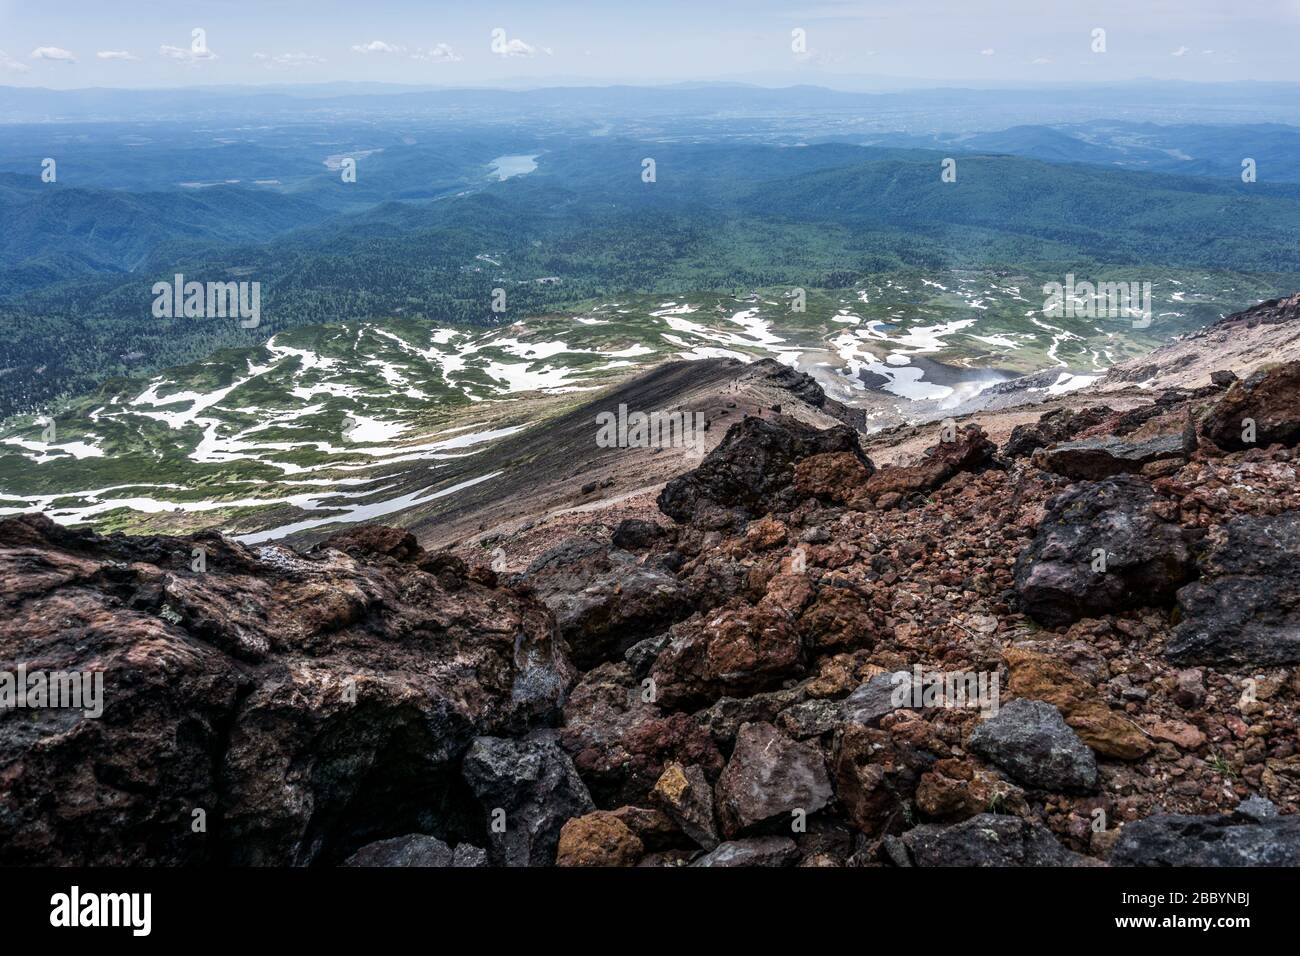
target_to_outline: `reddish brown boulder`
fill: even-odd
[[[640,839],[613,812],[597,811],[568,820],[561,830],[555,864],[562,867],[619,867],[634,866],[644,853],[644,847]]]
[[[1202,433],[1222,449],[1235,450],[1252,447],[1265,448],[1274,443],[1292,446],[1300,442],[1300,363],[1287,363],[1258,370],[1245,379],[1235,382],[1209,412],[1201,426]],[[1250,426],[1253,421],[1253,442]]]
[[[953,441],[942,441],[928,449],[916,465],[883,467],[863,485],[861,497],[872,499],[888,494],[904,495],[932,490],[942,485],[955,474],[962,471],[975,471],[989,464],[997,449],[978,425],[970,424],[958,431]]]
[[[64,709],[31,710],[29,720],[0,720],[0,863],[115,865],[210,863],[295,865],[339,861],[375,839],[423,830],[430,805],[445,807],[437,837],[451,843],[476,836],[481,819],[459,783],[459,762],[475,735],[524,733],[532,724],[554,722],[573,673],[546,608],[521,594],[466,582],[453,592],[421,567],[403,534],[355,529],[349,539],[305,555],[275,544],[250,548],[209,534],[184,538],[103,536],[60,527],[42,516],[0,520],[1,660],[50,671],[103,672],[103,716]],[[194,571],[194,548],[204,548],[206,570]]]
[[[845,503],[857,497],[863,484],[872,476],[874,469],[857,456],[846,451],[812,456],[801,461],[796,465],[794,481],[796,492],[801,495],[823,498],[838,503]]]
[[[777,610],[752,606],[735,601],[706,615],[696,615],[671,629],[669,642],[657,658],[650,674],[656,686],[659,701],[666,706],[681,707],[696,702],[713,700],[725,694],[740,695],[761,690],[796,672],[801,664],[801,642],[788,617]]]

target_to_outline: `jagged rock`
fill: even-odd
[[[179,865],[183,864],[298,865],[339,862],[364,845],[402,828],[451,840],[471,838],[481,825],[458,780],[460,758],[478,734],[515,734],[556,719],[573,673],[549,612],[537,601],[465,579],[453,590],[418,565],[428,555],[411,549],[404,536],[352,531],[353,548],[327,547],[305,555],[276,544],[249,548],[214,535],[107,537],[61,527],[39,515],[0,520],[0,661],[38,661],[47,670],[104,672],[104,711],[98,720],[71,710],[30,711],[23,719],[0,719],[0,864]],[[206,571],[190,569],[195,547],[206,548]],[[196,809],[207,816],[207,832],[192,830]],[[362,548],[365,537],[398,543]]]
[[[1277,816],[1260,820],[1242,814],[1198,816],[1175,814],[1158,814],[1145,819],[1125,824],[1109,859],[1112,866],[1221,866],[1244,867],[1275,866],[1300,867],[1300,815]]]
[[[780,712],[804,700],[808,694],[802,685],[740,698],[724,696],[696,714],[694,718],[719,746],[730,749],[741,726],[746,723],[757,722],[775,723]]]
[[[857,430],[865,432],[867,427],[867,415],[864,409],[847,406],[826,396],[822,388],[812,376],[768,357],[748,363],[738,381],[742,382],[751,381],[769,388],[778,388],[791,394],[804,403]]]
[[[1293,447],[1300,439],[1300,363],[1290,363],[1260,369],[1232,385],[1204,419],[1201,432],[1222,449],[1235,450],[1251,447],[1266,447],[1274,442]],[[1246,441],[1248,419],[1254,422],[1254,443]]]
[[[621,819],[609,811],[596,811],[580,817],[576,817],[565,822],[560,833],[555,865],[569,867],[605,867],[634,866],[644,853],[644,847],[641,841]]]
[[[836,743],[835,766],[835,787],[837,798],[851,822],[866,835],[875,836],[900,830],[905,822],[921,775],[933,765],[936,759],[933,753],[885,731],[856,724],[845,724]]]
[[[378,841],[363,847],[341,864],[348,867],[474,867],[487,865],[486,851],[463,842],[453,850],[442,841],[432,836],[421,834],[411,834],[404,836]]]
[[[1174,695],[1175,702],[1185,709],[1197,708],[1204,702],[1206,695],[1203,672],[1197,668],[1189,668],[1178,672],[1176,676],[1176,689]]]
[[[679,828],[669,816],[657,808],[630,806],[624,806],[612,811],[613,815],[623,822],[642,842],[646,849],[654,852],[677,846],[682,842],[682,834]]]
[[[1271,801],[1258,795],[1253,795],[1243,801],[1235,808],[1234,813],[1259,822],[1263,822],[1267,820],[1278,816],[1277,806]]]
[[[886,494],[904,495],[932,490],[942,485],[958,472],[978,470],[990,464],[997,449],[978,425],[970,424],[957,431],[954,441],[942,441],[926,450],[920,462],[914,465],[885,467],[875,473],[862,488],[862,498],[877,499]]]
[[[874,727],[885,716],[897,710],[910,707],[913,695],[914,675],[908,671],[877,674],[852,692],[842,703],[843,720]]]
[[[676,577],[662,569],[642,562],[631,553],[577,537],[561,543],[537,558],[518,579],[530,586],[537,597],[552,610],[577,666],[584,669],[620,656],[633,644],[658,632],[689,612],[688,604]]]
[[[1003,457],[1010,459],[1027,457],[1039,448],[1069,440],[1079,433],[1096,426],[1114,415],[1114,411],[1105,406],[1092,406],[1076,411],[1066,408],[1058,409],[1044,415],[1035,423],[1018,425],[1012,431],[1002,450]]]
[[[817,455],[804,459],[796,464],[794,482],[796,493],[810,497],[820,497],[834,502],[847,503],[859,494],[862,486],[871,476],[875,470],[858,456],[848,452]]]
[[[1169,460],[1185,461],[1194,449],[1189,447],[1182,433],[1137,440],[1133,440],[1112,436],[1093,438],[1059,444],[1034,453],[1033,460],[1036,466],[1075,480],[1098,480],[1124,473],[1134,473],[1155,462]]]
[[[879,635],[879,630],[872,620],[870,596],[866,589],[845,584],[829,583],[817,590],[815,600],[800,614],[799,631],[804,637],[807,646],[815,652],[834,649],[870,648]]]
[[[560,732],[560,742],[572,755],[576,766],[599,806],[607,807],[643,801],[669,761],[701,765],[715,778],[724,761],[708,732],[683,713],[666,714],[646,699],[650,690],[643,683],[634,680],[626,664],[604,664],[588,672],[573,690],[565,709],[565,726]]]
[[[969,740],[969,749],[977,755],[995,764],[1024,786],[1055,791],[1094,791],[1099,783],[1095,757],[1065,722],[1057,708],[1043,701],[1018,699],[1002,706],[996,715],[977,726]]]
[[[669,641],[657,658],[650,673],[663,706],[680,707],[729,694],[745,694],[761,690],[798,670],[802,662],[802,644],[787,614],[773,607],[757,607],[740,601],[705,615],[697,615],[671,628]]]
[[[780,712],[777,721],[782,731],[798,741],[832,731],[844,721],[843,702],[829,699],[813,699],[796,704]]]
[[[1147,481],[1133,476],[1122,476],[1099,482],[1074,485],[1048,502],[1047,512],[1032,542],[1017,557],[1015,587],[1023,610],[1042,624],[1055,625],[1070,623],[1081,618],[1140,606],[1157,606],[1171,601],[1176,591],[1194,572],[1191,536],[1181,526],[1163,519],[1156,512],[1157,497]]]
[[[772,724],[752,723],[740,727],[732,754],[718,782],[717,795],[719,814],[725,834],[731,838],[751,827],[778,818],[791,819],[792,811],[801,810],[809,816],[825,806],[833,794],[822,754],[816,747],[791,740],[783,735]]]
[[[375,842],[363,847],[341,864],[348,867],[446,867],[452,865],[454,851],[442,841],[429,835],[414,834]]]
[[[845,425],[819,431],[792,419],[780,418],[773,421],[749,416],[731,426],[720,443],[708,453],[697,469],[669,481],[658,497],[659,510],[676,521],[708,529],[732,527],[794,505],[797,496],[794,487],[796,463],[811,456],[839,452],[851,452],[866,466],[869,462],[861,452],[856,431]]]
[[[643,519],[629,518],[621,521],[612,533],[611,542],[616,548],[632,551],[648,550],[666,537],[665,529],[654,523]]]
[[[653,798],[675,822],[684,834],[709,851],[718,845],[720,839],[714,813],[714,797],[713,790],[701,768],[695,766],[685,767],[676,763],[669,763],[651,793]]]
[[[693,862],[692,867],[781,867],[793,865],[799,857],[798,847],[793,840],[787,837],[763,836],[726,842]]]
[[[1011,672],[1007,688],[1017,697],[1048,702],[1061,711],[1066,722],[1089,748],[1103,756],[1124,760],[1137,760],[1152,749],[1151,743],[1136,725],[1109,707],[1098,695],[1094,687],[1083,680],[1067,665],[1038,652],[1017,646],[1004,651],[1003,658]]]
[[[1241,516],[1233,519],[1214,537],[1213,544],[1200,561],[1202,577],[1178,591],[1181,620],[1164,652],[1171,660],[1181,663],[1207,663],[1261,666],[1300,663],[1300,512],[1291,511],[1274,516]]]
[[[649,672],[659,654],[667,643],[668,635],[665,633],[639,641],[627,649],[624,655],[624,659],[629,666],[634,677],[638,680],[643,679]]]
[[[1021,790],[995,773],[970,762],[946,758],[936,761],[932,768],[921,775],[915,791],[915,806],[925,817],[934,820],[953,822],[969,818],[995,809],[1028,818],[1030,812]]]
[[[555,741],[537,736],[518,740],[479,736],[464,757],[463,775],[481,804],[484,819],[489,825],[489,850],[494,863],[516,866],[551,865],[565,821],[596,809],[569,756]],[[489,824],[502,817],[496,811],[504,811],[504,833]]]
[[[322,550],[335,549],[356,556],[390,557],[399,562],[407,562],[423,558],[424,554],[413,534],[406,530],[382,525],[360,525],[336,533],[328,538],[318,547]]]
[[[978,867],[1001,866],[1080,866],[1095,865],[1095,861],[1065,849],[1045,826],[1014,816],[1002,816],[986,813],[950,826],[931,824],[918,826],[901,835],[901,840],[915,866],[969,866]]]
[[[466,843],[460,843],[453,852],[452,868],[477,868],[490,866],[489,858],[486,850]]]
[[[1235,372],[1228,370],[1219,370],[1211,373],[1210,378],[1213,385],[1218,388],[1222,389],[1226,389],[1230,387],[1239,380]]]

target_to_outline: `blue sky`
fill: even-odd
[[[762,82],[849,85],[848,76],[865,75],[980,83],[1101,82],[1147,77],[1162,79],[1300,81],[1300,0],[1141,0],[1078,2],[1059,0],[880,0],[876,2],[737,0],[530,0],[526,2],[454,2],[399,0],[46,0],[0,0],[0,84],[67,88],[93,86],[160,87],[238,83],[369,81],[439,85],[545,82],[557,78],[672,81],[736,78]],[[1105,29],[1105,53],[1093,53],[1095,29]],[[794,30],[804,30],[805,49],[792,50]],[[206,43],[194,44],[194,29],[203,29]]]

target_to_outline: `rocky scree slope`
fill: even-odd
[[[33,516],[0,522],[0,573],[9,624],[0,640],[0,665],[105,671],[105,715],[19,709],[0,716],[0,855],[7,861],[420,865],[820,866],[1300,864],[1300,642],[1300,494],[1296,480],[1300,366],[1279,365],[1196,389],[1168,390],[1135,410],[1059,410],[1016,430],[999,450],[977,425],[934,430],[934,446],[913,465],[876,467],[851,427],[820,428],[778,415],[739,419],[697,467],[662,488],[659,514],[588,526],[509,577],[419,547],[404,531],[358,528],[300,554],[283,547],[242,548],[217,537],[131,539],[68,531]],[[997,712],[910,695],[915,670],[997,676]],[[1264,439],[1238,447],[1245,417]],[[191,571],[193,548],[207,548],[207,571]],[[193,809],[207,809],[207,833],[192,832]]]

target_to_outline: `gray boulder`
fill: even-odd
[[[1168,459],[1186,459],[1195,448],[1194,440],[1190,446],[1186,436],[1182,434],[1170,434],[1139,440],[1131,440],[1115,436],[1093,438],[1058,444],[1034,454],[1034,463],[1046,470],[1077,480],[1097,480],[1120,474],[1138,472],[1147,464]]]
[[[413,834],[374,842],[363,847],[341,864],[347,867],[447,867],[453,865],[453,851],[446,843],[432,836],[419,834]]]
[[[798,848],[794,841],[787,837],[766,836],[739,840],[723,843],[690,865],[694,867],[779,867],[792,865],[798,858]]]
[[[1300,815],[1276,816],[1256,819],[1244,814],[1196,816],[1172,814],[1161,814],[1125,825],[1110,857],[1110,864],[1121,866],[1281,866],[1300,867]]]
[[[1050,831],[1040,824],[1024,820],[1018,817],[981,814],[949,827],[929,824],[913,828],[902,835],[901,840],[914,865],[923,867],[948,866],[990,867],[995,866],[1095,866],[1095,861],[1062,847]]]
[[[479,736],[467,752],[463,766],[464,777],[481,803],[488,825],[490,857],[495,864],[518,866],[553,865],[561,829],[566,820],[596,809],[568,754],[553,740],[537,736],[518,740]],[[492,825],[503,810],[504,832],[498,832]]]
[[[1033,540],[1017,557],[1015,588],[1023,610],[1040,623],[1051,626],[1071,623],[1085,616],[1096,616],[1129,608],[1172,603],[1176,591],[1194,574],[1194,534],[1156,514],[1158,499],[1149,482],[1135,476],[1124,476],[1074,485],[1048,502],[1047,513]]]
[[[732,755],[718,781],[717,794],[719,813],[726,835],[733,836],[753,826],[778,818],[793,819],[792,811],[801,810],[810,815],[825,806],[832,797],[832,788],[821,751],[814,746],[791,740],[768,723],[747,723],[740,727]]]
[[[883,717],[899,709],[910,709],[913,693],[914,675],[908,671],[877,674],[852,692],[841,704],[844,721],[875,727]],[[895,703],[900,698],[903,703]]]
[[[575,538],[565,541],[543,554],[511,582],[527,584],[555,616],[562,637],[567,641],[575,663],[583,670],[618,657],[641,640],[659,633],[691,611],[676,577],[650,561],[644,561],[628,551],[586,539]]]
[[[1300,663],[1300,512],[1291,511],[1275,516],[1240,516],[1227,523],[1201,561],[1202,577],[1177,592],[1182,618],[1164,652],[1174,662],[1265,666]]]
[[[1093,753],[1066,723],[1056,707],[1044,701],[1017,699],[1001,707],[997,715],[980,724],[970,736],[969,750],[995,764],[1023,786],[1053,791],[1094,791],[1098,784],[1098,769]]]

